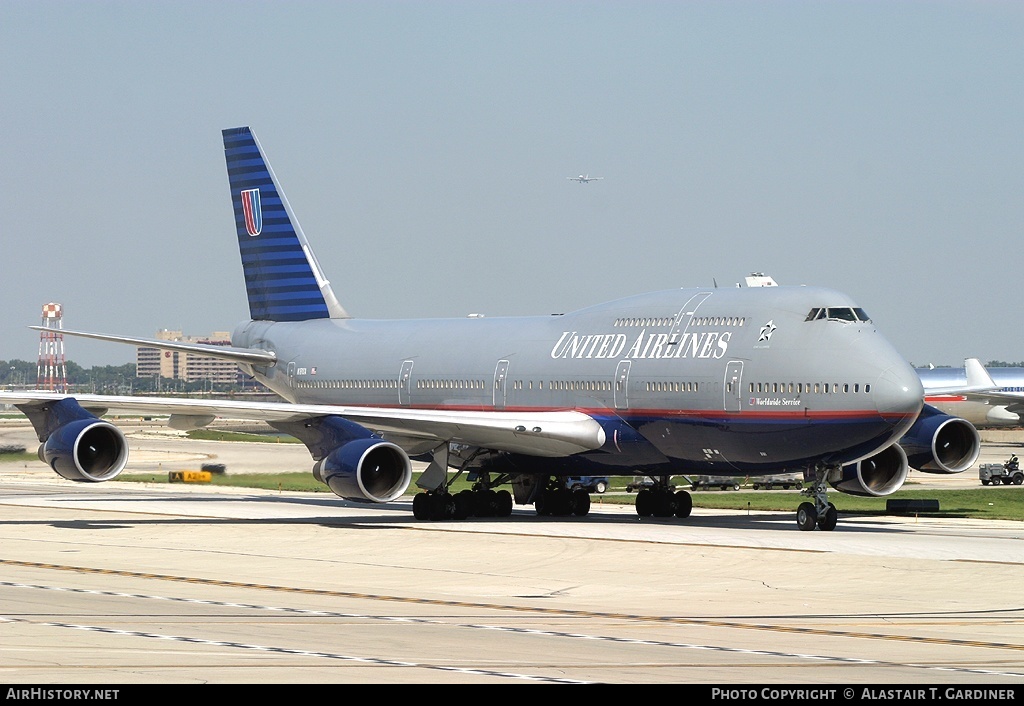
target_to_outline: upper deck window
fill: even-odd
[[[858,307],[816,307],[811,309],[805,320],[805,321],[820,320],[824,319],[840,321],[861,322],[870,322],[870,319],[864,310]]]

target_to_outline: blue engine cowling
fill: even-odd
[[[841,477],[837,480],[830,480],[830,485],[840,491],[851,495],[877,497],[889,495],[902,487],[909,473],[909,465],[906,453],[898,444],[894,444],[871,456],[856,463],[843,466],[841,470]]]
[[[72,421],[54,430],[39,448],[39,457],[57,473],[68,480],[87,482],[99,482],[111,480],[119,475],[125,467],[128,459],[128,446],[124,435],[115,425],[93,417]]]
[[[959,473],[972,467],[980,455],[981,445],[980,436],[975,427],[964,419],[946,414],[929,405],[925,405],[916,422],[899,442],[906,453],[910,467],[923,472],[944,474]]]
[[[398,445],[376,438],[362,438],[350,441],[333,450],[313,467],[313,473],[316,478],[330,487],[335,494],[347,500],[359,502],[385,503],[397,499],[405,492],[412,480],[412,466],[408,455]]]

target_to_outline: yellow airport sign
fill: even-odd
[[[186,470],[184,471],[173,471],[169,472],[168,481],[171,483],[181,482],[182,483],[206,483],[210,482],[212,478],[212,474],[207,471],[202,471]]]

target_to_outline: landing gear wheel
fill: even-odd
[[[454,517],[456,509],[455,497],[448,493],[439,493],[429,497],[430,519],[437,520],[448,520]]]
[[[835,507],[832,503],[829,503],[825,513],[817,518],[817,524],[819,528],[824,531],[831,531],[836,527],[837,521],[837,511]]]
[[[808,502],[804,502],[799,505],[797,513],[797,522],[798,526],[801,531],[809,531],[814,529],[817,523],[818,518],[818,514],[813,503]]]
[[[591,504],[590,494],[585,490],[577,490],[573,492],[571,502],[571,513],[579,517],[586,516],[589,512]]]
[[[654,502],[653,493],[648,489],[644,489],[638,492],[635,503],[636,511],[639,517],[648,517],[652,515]]]
[[[473,514],[474,503],[474,495],[473,491],[467,489],[461,491],[454,496],[455,502],[455,509],[453,517],[457,520],[464,520]]]
[[[675,515],[679,518],[685,518],[690,516],[692,509],[692,498],[686,491],[680,490],[675,493]]]
[[[495,504],[495,512],[497,517],[507,517],[512,514],[513,506],[513,498],[511,493],[507,490],[501,490],[496,492]]]
[[[413,511],[415,519],[423,521],[430,519],[429,503],[428,494],[421,492],[415,495],[413,499]]]

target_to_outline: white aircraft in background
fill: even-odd
[[[977,358],[968,358],[963,368],[939,368],[931,366],[916,369],[925,391],[925,402],[948,414],[958,416],[980,427],[1019,426],[1023,423],[1021,415],[1024,410],[1024,369],[1017,367],[999,367],[986,369]]]
[[[604,177],[591,177],[588,175],[579,175],[575,177],[567,177],[567,179],[576,181],[580,183],[586,183],[593,180],[602,180]]]

